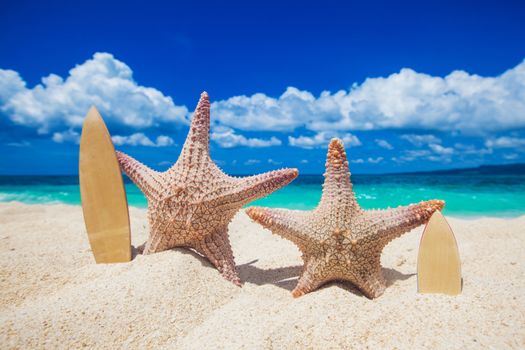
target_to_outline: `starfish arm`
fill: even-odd
[[[162,215],[157,215],[158,208],[152,208],[150,203],[148,210],[149,234],[149,238],[144,244],[143,254],[145,255],[163,251],[174,248],[177,245],[175,239],[167,233],[174,230],[171,226],[172,224],[169,220],[165,220]]]
[[[224,199],[228,202],[238,202],[241,207],[255,200],[266,196],[272,193],[288,184],[298,176],[298,169],[282,169],[261,174],[233,180],[232,189],[223,195]]]
[[[350,173],[346,154],[343,143],[340,139],[334,138],[331,141],[328,147],[327,159],[325,164],[326,170],[324,174],[325,179],[323,185],[323,191],[320,203],[320,207],[329,206],[336,203],[344,205],[352,209],[357,209],[358,206],[350,179],[351,174]],[[345,203],[340,203],[342,198]]]
[[[374,226],[377,232],[377,239],[383,240],[385,245],[396,238],[427,222],[435,211],[443,208],[445,203],[441,200],[430,200],[407,206],[401,206],[397,208],[370,212],[365,210],[365,214],[369,220],[370,224]]]
[[[377,270],[373,270],[368,272],[367,276],[361,276],[359,280],[355,285],[367,298],[372,299],[376,298],[382,295],[386,288],[386,281],[383,275],[381,268]]]
[[[159,173],[153,170],[130,156],[122,152],[116,151],[116,155],[121,169],[137,186],[144,194],[149,199],[158,195],[161,189],[161,184],[159,180]]]
[[[209,158],[209,142],[210,120],[210,103],[208,93],[203,92],[198,103],[193,115],[190,127],[190,129],[184,144],[179,159],[184,163],[190,164]]]
[[[309,239],[312,239],[302,230],[307,230],[306,219],[310,212],[296,210],[278,209],[259,207],[249,207],[245,211],[251,219],[260,224],[265,228],[269,229],[273,233],[291,241],[298,246],[300,250],[304,249]]]
[[[235,263],[233,253],[229,240],[226,227],[224,229],[203,237],[195,244],[194,249],[207,258],[219,271],[226,280],[230,281],[236,285],[240,286],[241,283]]]
[[[313,258],[306,258],[303,254],[304,263],[302,271],[299,277],[298,282],[296,286],[292,292],[293,297],[296,298],[300,297],[310,292],[315,290],[325,283],[329,281],[329,278],[324,274],[325,270],[322,265],[321,260]]]

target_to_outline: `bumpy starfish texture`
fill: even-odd
[[[144,246],[143,255],[178,247],[188,247],[207,257],[226,279],[240,286],[240,281],[235,266],[233,254],[227,233],[228,225],[238,210],[251,201],[267,195],[291,182],[298,174],[297,169],[284,169],[253,176],[240,178],[228,176],[220,170],[210,157],[209,152],[210,106],[208,95],[204,92],[201,96],[192,120],[189,133],[177,162],[165,172],[157,172],[125,154],[117,151],[117,157],[121,168],[146,196],[148,203],[149,237]]]
[[[337,139],[332,139],[328,151],[322,197],[318,206],[313,211],[305,211],[251,207],[245,211],[254,220],[278,235],[291,241],[297,245],[302,254],[304,265],[296,287],[292,292],[294,297],[298,297],[316,289],[326,282],[337,280],[348,280],[356,286],[369,298],[375,298],[383,294],[386,286],[380,263],[380,259],[383,248],[392,240],[428,221],[433,212],[443,208],[444,202],[437,199],[394,209],[380,210],[362,210],[358,204],[351,184],[347,158],[342,141]]]

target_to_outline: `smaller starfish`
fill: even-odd
[[[381,268],[380,259],[383,248],[392,240],[420,225],[426,223],[434,211],[443,209],[444,202],[440,200],[433,200],[394,209],[365,211],[358,204],[351,184],[347,158],[342,141],[338,139],[331,139],[328,151],[322,197],[318,206],[313,211],[305,211],[251,207],[245,211],[255,221],[297,245],[302,254],[304,265],[296,287],[292,292],[294,297],[298,297],[316,289],[325,283],[335,280],[346,280],[352,282],[369,298],[375,298],[383,294],[386,284]]]
[[[240,282],[227,232],[229,223],[237,212],[246,204],[254,200],[265,196],[284,186],[297,177],[297,169],[283,169],[253,176],[239,178],[228,176],[219,169],[209,155],[210,106],[208,95],[204,91],[197,106],[191,123],[190,130],[178,160],[171,168],[164,172],[156,172],[124,153],[117,152],[117,158],[122,169],[146,196],[148,203],[148,217],[150,229],[150,235],[144,247],[143,254],[149,254],[166,250],[176,247],[187,247],[195,250],[209,259],[227,280],[240,286]]]

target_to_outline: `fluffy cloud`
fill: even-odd
[[[431,156],[431,152],[428,150],[407,150],[405,151],[404,151],[402,156],[398,158],[393,158],[394,161],[400,161],[409,162],[413,161],[417,159]]]
[[[233,129],[225,127],[216,127],[211,134],[211,139],[215,142],[222,147],[226,148],[230,148],[239,146],[256,147],[263,147],[278,146],[282,144],[281,140],[280,140],[275,137],[271,137],[270,139],[252,138],[248,138],[242,135],[236,133]]]
[[[411,128],[439,130],[447,132],[457,130],[469,134],[489,133],[494,131],[525,127],[525,61],[496,77],[483,77],[462,71],[455,71],[444,77],[437,77],[419,73],[407,68],[387,77],[368,78],[361,84],[355,84],[348,90],[343,90],[333,93],[324,90],[317,98],[309,92],[290,87],[277,99],[261,93],[250,96],[236,96],[213,104],[212,108],[222,124],[244,130],[270,130],[289,131],[301,127],[314,131],[392,129]]]
[[[23,140],[22,141],[16,142],[10,142],[6,143],[7,146],[16,147],[27,147],[31,146],[31,143],[29,141]]]
[[[400,138],[405,140],[409,142],[417,147],[420,147],[424,145],[433,144],[437,144],[441,143],[441,140],[435,136],[430,134],[421,135],[411,134],[404,134],[406,135],[401,135]]]
[[[314,111],[308,111],[308,103],[315,102],[315,98],[310,93],[301,91],[295,88],[288,88],[278,99],[272,98],[262,93],[258,93],[249,97],[245,96],[235,96],[225,100],[212,103],[212,112],[221,124],[243,130],[258,131],[290,131],[303,124],[302,118],[310,117]]]
[[[388,141],[381,139],[375,139],[376,144],[381,147],[392,151],[393,147]]]
[[[245,164],[243,165],[252,165],[259,164],[261,161],[257,159],[249,159],[243,163]]]
[[[108,53],[96,53],[92,58],[70,70],[66,79],[54,74],[42,78],[42,83],[28,89],[20,76],[14,71],[0,69],[0,110],[17,124],[36,128],[40,134],[46,134],[57,129],[66,127],[71,129],[80,127],[86,113],[91,105],[96,105],[107,121],[135,128],[152,127],[164,122],[168,123],[187,123],[187,109],[183,106],[176,106],[171,98],[152,88],[138,85],[133,79],[131,68]]]
[[[462,155],[475,155],[482,156],[488,154],[492,154],[494,149],[490,148],[479,148],[473,145],[468,145],[460,143],[455,143],[454,146],[455,150],[456,150]]]
[[[261,92],[250,96],[236,96],[212,103],[214,128],[210,138],[221,147],[265,147],[282,145],[282,141],[275,136],[263,138],[243,136],[242,131],[269,131],[290,132],[305,129],[304,134],[288,137],[288,145],[305,148],[326,147],[331,137],[341,137],[347,146],[358,146],[362,142],[350,132],[355,130],[404,129],[419,129],[482,135],[487,138],[485,151],[490,152],[497,148],[525,148],[525,139],[513,136],[495,137],[495,132],[521,128],[525,128],[525,61],[496,77],[483,77],[462,71],[455,71],[444,77],[436,77],[406,69],[386,77],[370,78],[359,84],[355,83],[348,89],[335,92],[324,91],[319,96],[290,86],[279,97],[271,97]],[[169,124],[187,125],[190,114],[185,106],[176,105],[170,97],[151,87],[140,86],[134,79],[131,68],[108,53],[96,53],[92,58],[71,69],[66,77],[50,74],[34,87],[29,87],[16,71],[0,69],[0,119],[31,128],[44,135],[49,135],[56,142],[78,142],[78,136],[84,115],[92,104],[97,106],[110,126],[129,136],[116,136],[116,143],[146,146],[166,146],[174,142],[167,137],[152,141],[140,132],[151,129],[159,133],[159,129]],[[453,148],[441,145],[441,140],[427,131],[427,134],[407,134],[400,137],[418,148],[428,148],[426,157],[451,156],[454,152]],[[390,150],[394,148],[387,140],[375,139],[377,146]],[[410,153],[399,155],[408,158],[419,158]]]
[[[73,130],[66,130],[68,131],[61,132],[57,132],[53,133],[52,138],[53,142],[59,143],[70,142],[79,143],[80,139],[80,137],[79,133]]]
[[[368,157],[366,160],[361,158],[350,160],[350,162],[357,164],[362,164],[366,162],[373,164],[377,164],[383,161],[384,158],[382,157],[375,157],[377,158]]]
[[[120,146],[124,145],[135,146],[158,147],[164,147],[169,146],[174,144],[173,139],[167,136],[161,135],[157,137],[155,142],[142,133],[136,133],[126,136],[122,136],[118,135],[112,136],[112,140],[115,145]]]
[[[4,106],[10,99],[18,93],[25,90],[25,83],[20,77],[18,73],[12,70],[6,70],[0,69],[0,106]]]
[[[378,157],[374,158],[370,157],[366,160],[370,163],[375,164],[382,162],[380,161],[383,161],[383,157]]]
[[[505,160],[514,160],[518,158],[519,157],[518,154],[514,153],[510,154],[504,154],[503,157]]]
[[[525,145],[525,138],[512,137],[504,136],[505,137],[494,138],[490,139],[485,142],[485,146],[491,148],[517,148],[524,147]]]
[[[452,147],[446,147],[439,144],[432,144],[432,143],[428,145],[428,149],[424,149],[408,150],[403,151],[401,156],[392,158],[393,161],[400,162],[409,162],[420,159],[423,159],[435,162],[450,162],[453,155],[456,154],[456,150]],[[463,150],[472,150],[480,151],[471,146],[466,146],[458,144],[460,147],[461,153],[463,153]]]
[[[289,136],[288,139],[291,146],[299,147],[308,149],[320,147],[327,147],[329,143],[332,138],[336,137],[340,138],[344,142],[346,147],[358,146],[362,145],[360,141],[356,136],[349,133],[345,133],[343,134],[335,132],[319,132],[312,136],[303,136],[295,137]]]
[[[434,153],[441,155],[451,155],[454,153],[454,149],[449,147],[444,147],[438,144],[430,144],[429,147]]]

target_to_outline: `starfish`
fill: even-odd
[[[325,178],[321,200],[317,207],[310,211],[306,211],[252,207],[246,209],[247,214],[254,220],[278,235],[293,242],[302,253],[304,265],[296,287],[292,292],[294,297],[299,297],[318,288],[323,284],[335,280],[344,280],[349,281],[359,288],[368,298],[375,298],[383,294],[386,286],[380,263],[380,259],[383,248],[392,240],[428,221],[433,212],[443,208],[444,202],[437,199],[407,206],[384,210],[363,210],[357,202],[353,190],[345,151],[342,141],[338,139],[332,139],[329,145],[326,166]]]
[[[191,248],[207,258],[220,272],[224,278],[240,286],[240,282],[227,232],[229,223],[240,209],[249,202],[267,195],[284,186],[297,177],[297,169],[283,169],[254,176],[237,178],[226,175],[209,156],[210,104],[208,94],[203,92],[194,114],[189,132],[177,162],[165,172],[155,171],[124,153],[117,152],[117,158],[122,169],[146,196],[148,204],[149,238],[143,246],[143,254],[149,254],[166,250],[176,247],[184,247]]]

